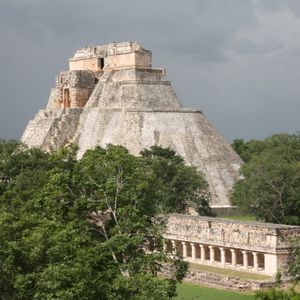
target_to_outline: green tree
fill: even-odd
[[[232,196],[233,203],[243,208],[246,212],[255,214],[258,218],[270,222],[294,224],[300,224],[299,218],[300,212],[299,183],[300,167],[299,169],[300,155],[300,135],[277,134],[262,141],[253,140],[248,142],[241,140],[234,140],[233,147],[246,163],[241,170],[244,179],[236,184]],[[293,288],[286,290],[278,288],[273,288],[265,291],[260,291],[256,293],[255,299],[260,300],[296,300],[300,299],[300,294]],[[288,273],[297,283],[300,278],[300,255],[299,240],[295,240],[291,246],[291,254],[288,269]]]
[[[300,293],[297,293],[294,289],[284,290],[272,288],[273,289],[271,289],[267,291],[260,291],[256,292],[255,297],[256,300],[300,300]]]
[[[248,150],[242,153],[249,155],[248,161],[241,169],[242,179],[235,185],[231,196],[232,204],[236,205],[246,212],[257,216],[257,218],[268,222],[291,224],[300,224],[300,135],[279,134],[270,137],[260,143],[257,149]]]
[[[245,162],[250,162],[251,158],[263,151],[265,147],[265,145],[264,141],[256,140],[251,140],[247,142],[246,142],[242,139],[235,139],[231,145],[232,147],[236,152]]]
[[[299,282],[300,280],[300,238],[293,240],[291,244],[291,249],[288,266],[288,270],[287,271],[290,276],[297,282]]]
[[[5,187],[9,180],[9,175],[7,178],[7,172],[9,172],[10,166],[7,165],[9,158],[15,150],[17,147],[18,143],[14,141],[8,141],[8,142],[3,139],[0,138],[0,194],[2,193],[5,188]]]
[[[0,156],[1,160],[5,159],[11,155],[18,145],[18,142],[14,140],[11,140],[7,141],[1,138],[0,139]]]
[[[187,196],[188,201],[195,202],[200,207],[204,203],[203,207],[209,211],[207,204],[201,197],[208,198],[200,193],[208,187],[201,176],[189,185],[189,179],[196,174],[194,169],[184,165],[183,160],[168,149],[155,148],[138,157],[129,154],[124,147],[110,145],[105,149],[99,148],[87,151],[80,161],[75,160],[77,148],[71,147],[52,154],[46,153],[36,149],[23,149],[19,146],[6,154],[0,165],[1,183],[0,206],[0,294],[3,299],[61,299],[170,299],[176,295],[176,282],[181,281],[187,270],[187,264],[179,257],[169,257],[163,251],[162,233],[166,219],[156,216],[158,212],[180,211],[186,209],[187,203],[183,203],[181,197]],[[168,269],[168,278],[162,278],[158,276],[164,268]],[[175,205],[172,209],[172,199]],[[156,178],[161,175],[161,179]]]
[[[155,201],[156,212],[169,213],[173,212],[180,213],[187,212],[189,208],[193,208],[195,210],[201,215],[212,216],[214,215],[209,205],[210,197],[208,186],[203,174],[198,171],[195,167],[186,166],[182,157],[178,156],[174,151],[168,148],[162,148],[158,146],[152,146],[152,147],[141,152],[142,156],[154,172],[153,181],[151,185],[155,187],[152,197]]]

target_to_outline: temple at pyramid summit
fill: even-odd
[[[215,128],[211,125],[200,110],[182,107],[170,83],[166,78],[166,73],[165,69],[152,68],[151,62],[152,56],[151,52],[145,49],[137,42],[123,42],[99,46],[90,46],[77,50],[74,55],[69,61],[69,70],[57,74],[55,87],[51,91],[48,103],[46,108],[38,112],[34,119],[29,122],[21,139],[26,144],[30,147],[38,147],[46,151],[53,151],[71,143],[77,144],[79,148],[78,159],[82,156],[87,149],[91,149],[99,145],[104,147],[108,144],[124,145],[133,154],[138,155],[140,151],[153,145],[159,145],[172,148],[186,160],[187,164],[192,165],[204,173],[209,184],[212,197],[211,207],[226,207],[230,206],[228,195],[233,185],[239,178],[238,170],[243,162],[240,158],[225,141]]]

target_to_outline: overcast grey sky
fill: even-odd
[[[57,73],[68,68],[68,59],[76,49],[87,45],[104,44],[114,41],[138,40],[146,49],[153,51],[153,67],[166,67],[168,76],[176,92],[184,106],[199,108],[228,141],[237,138],[263,138],[273,133],[282,132],[296,133],[300,127],[300,0],[150,0],[107,0],[0,0],[0,138],[19,138],[29,120],[33,118],[37,111],[45,107]]]

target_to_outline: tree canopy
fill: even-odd
[[[235,140],[233,146],[236,150],[246,162],[241,169],[241,174],[244,178],[235,185],[231,196],[232,204],[236,205],[246,212],[257,216],[257,218],[268,222],[290,224],[300,225],[300,135],[278,134],[270,137],[262,141],[251,141],[246,143],[241,140]]]
[[[241,169],[241,173],[243,177],[235,186],[231,197],[232,203],[238,206],[248,213],[254,214],[258,219],[270,222],[300,225],[300,134],[293,135],[285,134],[277,134],[267,138],[263,141],[253,140],[245,143],[243,139],[234,140],[232,146],[245,162],[245,164]],[[266,291],[260,291],[256,293],[255,299],[260,300],[296,300],[300,299],[300,294],[294,289],[283,290],[279,288],[273,288]],[[287,270],[289,276],[298,282],[300,278],[300,249],[299,240],[293,240],[291,246],[291,252],[290,261]]]
[[[276,288],[272,288],[267,291],[260,291],[256,292],[255,299],[258,300],[300,300],[300,293],[296,292],[295,289],[292,288],[287,290],[284,290]]]
[[[176,293],[176,282],[181,281],[186,273],[187,265],[179,256],[169,257],[163,251],[163,242],[162,233],[165,221],[158,213],[173,212],[184,212],[191,202],[198,211],[209,214],[207,185],[202,176],[192,168],[185,165],[182,159],[169,149],[155,147],[142,153],[140,157],[132,156],[124,147],[109,145],[106,149],[100,148],[87,151],[81,160],[76,160],[76,147],[71,147],[51,154],[35,149],[22,149],[18,146],[1,142],[0,148],[0,294],[3,299],[40,299],[171,299]],[[164,279],[158,276],[163,268],[168,268],[168,277]]]

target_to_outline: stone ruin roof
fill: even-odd
[[[89,58],[94,57],[105,57],[112,54],[120,54],[134,52],[138,52],[151,53],[151,51],[144,49],[138,42],[134,41],[132,42],[117,42],[106,44],[108,45],[88,46],[84,47],[75,51],[74,55],[69,59],[72,60],[76,60]]]
[[[209,222],[213,222],[223,224],[221,223],[228,224],[245,225],[253,227],[267,228],[272,229],[288,229],[292,231],[295,230],[299,232],[300,234],[300,226],[293,225],[279,224],[263,222],[255,221],[250,221],[234,220],[230,219],[220,218],[201,216],[183,214],[179,214],[173,213],[175,214],[169,214],[168,217],[173,217],[183,219],[192,220],[192,222],[202,221]]]
[[[300,226],[293,226],[268,223],[238,221],[234,220],[177,214],[171,214],[167,216],[167,229],[163,236],[169,239],[202,243],[248,250],[252,250],[270,253],[289,252],[293,238],[300,236]]]

